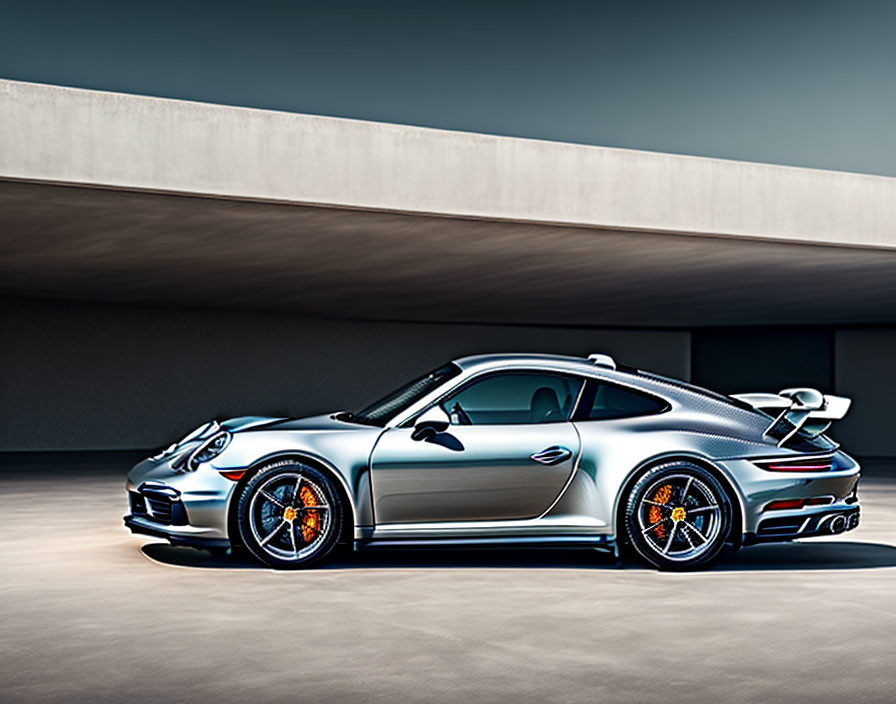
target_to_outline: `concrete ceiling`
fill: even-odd
[[[896,250],[738,238],[669,234],[263,202],[2,180],[0,184],[0,291],[8,295],[289,310],[312,315],[375,319],[584,325],[669,326],[768,324],[896,323]]]

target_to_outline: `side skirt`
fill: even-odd
[[[533,537],[524,536],[452,538],[369,538],[354,541],[354,548],[358,550],[397,548],[402,549],[465,549],[524,548],[537,549],[556,548],[579,549],[602,549],[617,555],[616,543],[611,537],[604,535],[581,536],[569,535],[567,536]]]

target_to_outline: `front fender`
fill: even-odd
[[[372,448],[382,429],[364,427],[350,430],[258,430],[235,433],[228,448],[210,463],[215,470],[222,471],[254,470],[271,461],[289,458],[299,458],[312,462],[331,475],[340,485],[350,505],[356,536],[361,528],[373,526],[374,521],[369,470],[369,459]]]

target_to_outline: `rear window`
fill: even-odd
[[[669,378],[658,374],[641,370],[630,370],[639,376],[708,397],[720,402],[737,407],[743,410],[756,411],[756,409],[748,404],[738,399],[724,395],[706,388],[676,379]]]

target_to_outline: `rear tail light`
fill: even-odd
[[[762,468],[770,471],[787,472],[826,472],[831,471],[833,467],[832,458],[821,458],[817,459],[770,460],[757,463]]]
[[[804,499],[780,500],[774,501],[769,503],[765,506],[765,510],[788,510],[799,509],[805,506],[827,505],[834,502],[833,496],[823,496],[821,497],[815,497]]]
[[[766,507],[766,510],[777,510],[798,509],[803,507],[804,501],[796,499],[798,500],[782,500],[770,502]]]

